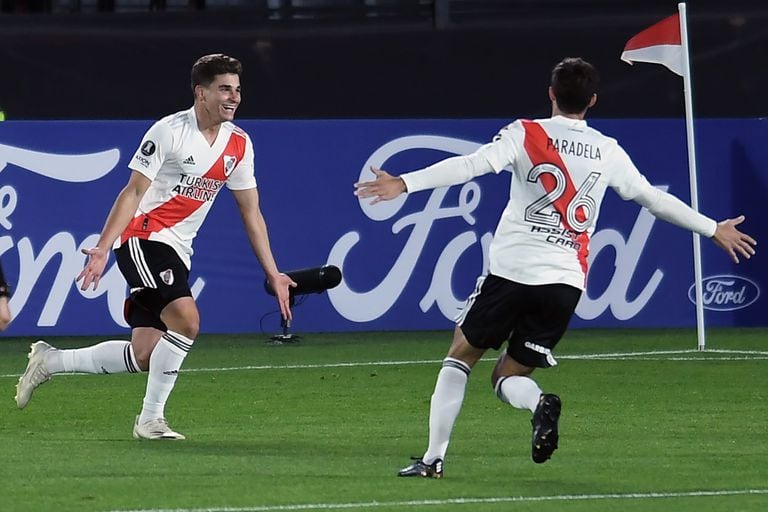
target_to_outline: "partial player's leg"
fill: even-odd
[[[141,371],[148,371],[150,367],[150,363],[151,355],[162,337],[165,333],[165,330],[161,330],[153,327],[136,327],[132,329],[131,345],[132,350],[135,355],[136,361]]]
[[[509,295],[515,299],[518,316],[509,341],[507,352],[500,356],[492,375],[492,384],[499,399],[519,409],[529,409],[532,413],[532,459],[537,463],[544,463],[558,447],[559,437],[558,423],[561,411],[561,400],[556,394],[544,393],[530,376],[535,368],[547,368],[557,364],[552,352],[566,330],[582,291],[562,284],[535,286],[515,284]]]
[[[485,350],[473,347],[467,341],[460,327],[456,325],[452,344],[439,372],[431,401],[429,423],[429,443],[425,454],[410,465],[399,471],[399,476],[417,476],[433,478],[441,478],[443,474],[443,461],[450,440],[450,436],[464,400],[466,385],[471,369],[482,356]]]
[[[122,340],[108,340],[92,346],[78,349],[62,350],[57,349],[43,340],[39,340],[31,345],[31,349],[28,355],[28,364],[17,385],[17,392],[15,398],[18,408],[24,408],[29,402],[36,388],[50,379],[52,375],[60,373],[74,373],[107,374],[128,372],[135,373],[141,369],[134,354],[133,348],[129,342]]]
[[[505,353],[500,356],[493,373],[492,380],[498,398],[504,402],[518,409],[529,409],[532,414],[532,457],[535,462],[542,463],[549,459],[558,446],[559,437],[558,424],[561,408],[560,398],[554,394],[545,394],[530,376],[535,368],[522,365]]]
[[[164,416],[165,404],[173,388],[182,362],[191,345],[199,327],[199,315],[188,284],[189,271],[173,248],[163,243],[135,238],[130,238],[115,252],[118,265],[132,289],[129,306],[126,315],[130,317],[129,323],[133,328],[132,345],[141,368],[148,368],[147,388],[141,412],[134,423],[133,437],[143,439],[184,439],[183,435],[171,430]]]
[[[171,430],[165,418],[165,405],[174,387],[183,362],[197,336],[199,328],[199,314],[193,298],[190,296],[177,298],[162,309],[161,317],[168,329],[162,336],[152,352],[149,361],[149,375],[142,410],[136,421],[134,428],[134,437],[148,439],[185,439],[183,435]]]
[[[398,472],[400,476],[417,476],[439,478],[443,475],[442,467],[452,431],[464,400],[466,384],[471,370],[488,348],[498,349],[509,336],[510,322],[509,315],[499,315],[503,311],[504,283],[507,281],[492,275],[478,279],[475,290],[468,299],[463,310],[458,317],[452,344],[440,370],[431,402],[429,425],[429,445],[424,455],[414,463]]]
[[[59,350],[42,340],[32,344],[29,354],[27,368],[19,380],[15,399],[19,408],[24,408],[30,400],[35,389],[56,374],[77,372],[94,374],[135,373],[148,370],[149,364],[149,357],[158,341],[166,329],[158,315],[137,304],[136,297],[142,295],[142,291],[136,291],[125,301],[124,314],[127,323],[133,328],[130,342],[123,340],[108,340],[92,346],[76,349]]]

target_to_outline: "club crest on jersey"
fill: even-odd
[[[224,173],[227,177],[231,174],[235,167],[237,163],[237,156],[225,155],[223,157],[224,169]]]
[[[174,279],[174,275],[172,269],[168,269],[160,273],[160,277],[163,283],[164,283],[169,286],[173,285]]]

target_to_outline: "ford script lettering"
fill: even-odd
[[[92,234],[79,241],[68,231],[49,232],[44,235],[47,239],[37,239],[37,248],[29,236],[14,237],[12,216],[22,201],[38,201],[35,197],[25,197],[12,185],[3,185],[0,189],[0,224],[5,230],[0,237],[0,258],[7,262],[14,258],[18,261],[19,277],[9,304],[12,311],[17,315],[23,314],[33,292],[39,293],[44,290],[45,299],[35,323],[39,328],[56,326],[72,290],[90,300],[106,294],[109,312],[116,325],[127,327],[123,314],[126,284],[116,264],[107,268],[102,276],[98,290],[81,290],[75,283],[74,279],[83,267],[86,258],[81,251],[96,245],[100,235]],[[95,153],[71,155],[38,152],[0,144],[0,171],[10,164],[48,178],[67,183],[84,183],[96,180],[110,172],[119,160],[120,153],[117,148]],[[192,287],[193,296],[198,297],[206,282],[201,278],[197,278]],[[46,271],[50,268],[55,268],[55,272]]]
[[[703,279],[703,287],[702,302],[705,309],[716,311],[732,311],[745,308],[756,302],[760,295],[760,288],[755,282],[743,277],[732,275],[716,275]],[[688,295],[690,301],[695,304],[695,284],[689,288]]]
[[[481,189],[477,183],[471,181],[459,186],[458,205],[444,205],[448,187],[433,189],[423,210],[397,217],[409,195],[403,194],[394,200],[372,205],[366,200],[359,200],[361,211],[373,222],[392,221],[391,231],[396,236],[402,233],[409,233],[401,251],[380,283],[367,290],[352,289],[345,278],[338,287],[327,291],[335,310],[346,319],[356,322],[368,322],[376,320],[388,312],[402,295],[412,276],[434,226],[444,219],[463,219],[467,229],[459,233],[445,246],[434,265],[434,272],[419,284],[425,291],[418,305],[422,312],[426,312],[435,304],[446,319],[454,319],[463,306],[465,295],[457,296],[450,284],[460,257],[476,258],[474,267],[466,265],[463,271],[478,274],[487,273],[489,265],[488,252],[493,233],[476,232],[472,227],[475,223],[475,212],[481,200]],[[626,238],[616,230],[606,229],[594,233],[589,259],[590,264],[604,249],[615,257],[615,271],[607,288],[601,292],[583,295],[575,314],[584,319],[595,319],[609,309],[614,317],[621,320],[631,319],[644,309],[657,290],[663,278],[663,272],[657,268],[647,277],[635,276],[637,265],[649,239],[655,219],[647,210],[641,209],[630,234]],[[413,149],[430,149],[459,155],[471,153],[480,146],[476,142],[446,137],[419,135],[399,138],[388,142],[373,153],[360,169],[359,181],[372,180],[371,166],[382,167],[394,154]],[[327,264],[338,266],[346,277],[355,274],[355,265],[349,263],[350,255],[363,243],[371,244],[379,241],[364,240],[360,232],[352,230],[340,237],[330,251]],[[563,240],[571,242],[571,232],[553,227],[551,233],[563,236]],[[639,292],[630,293],[631,281]]]

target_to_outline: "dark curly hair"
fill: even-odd
[[[208,86],[214,81],[216,75],[225,74],[237,74],[239,77],[242,73],[242,65],[238,59],[222,54],[210,54],[199,58],[192,67],[191,74],[191,85],[193,92],[197,85]]]
[[[585,111],[588,107],[593,95],[597,93],[599,82],[598,72],[592,64],[580,58],[569,57],[564,59],[553,68],[551,79],[551,86],[559,109],[565,114],[577,114]]]

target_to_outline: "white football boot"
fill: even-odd
[[[23,409],[29,402],[35,389],[50,379],[51,375],[45,364],[45,357],[48,352],[56,349],[44,341],[40,340],[31,345],[31,349],[28,355],[29,361],[25,371],[20,378],[16,387],[17,390],[15,398],[18,408]]]
[[[165,418],[153,419],[139,425],[139,416],[136,416],[133,432],[133,437],[136,439],[161,440],[184,440],[185,436],[172,430],[169,426]]]

